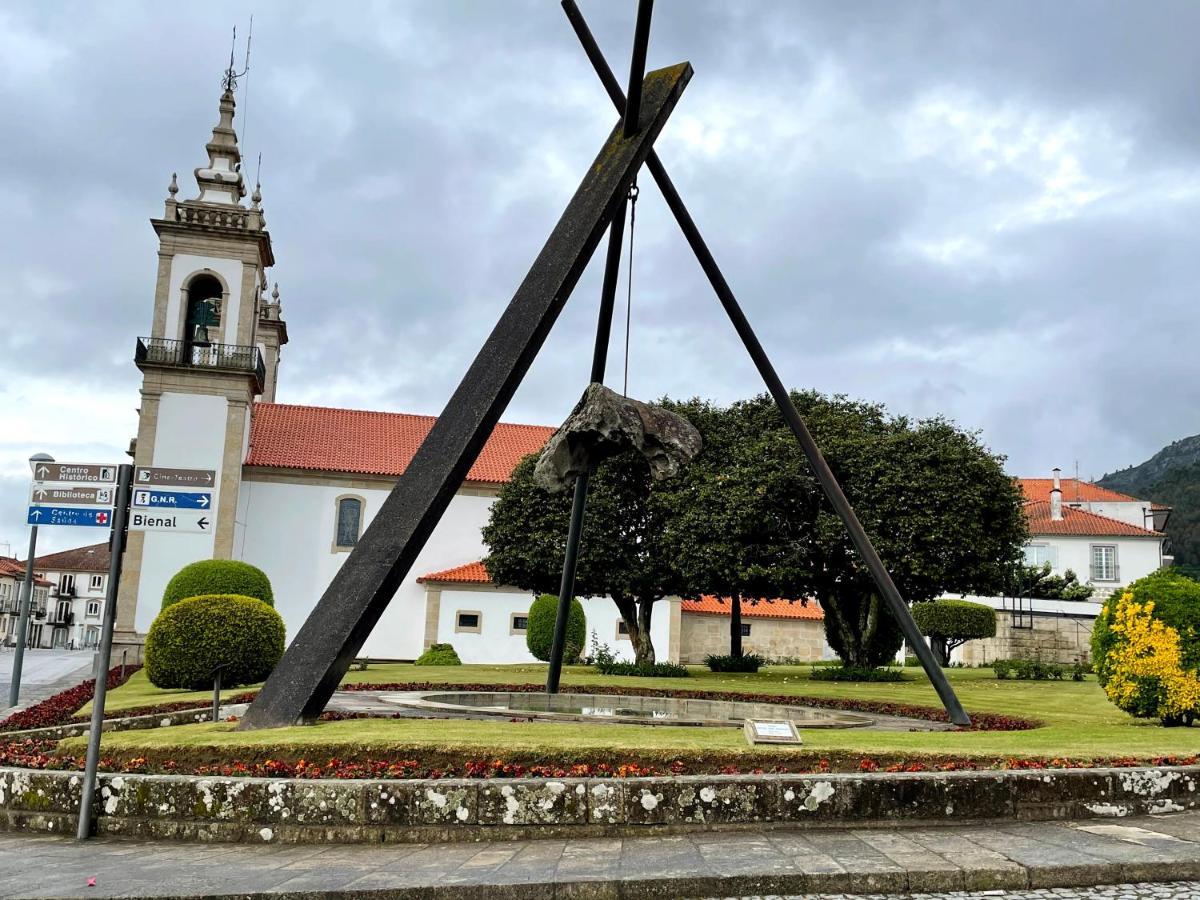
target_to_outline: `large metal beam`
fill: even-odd
[[[787,423],[805,454],[824,493],[843,523],[856,550],[867,566],[880,593],[934,686],[952,722],[968,727],[970,720],[927,642],[920,632],[907,605],[865,531],[748,321],[706,243],[656,153],[652,151],[647,160],[647,166],[732,323]],[[618,112],[624,117],[626,102],[618,82],[573,0],[562,0],[562,5],[587,55]]]
[[[637,134],[626,139],[618,122],[502,316],[408,467],[300,630],[238,727],[245,729],[284,726],[317,718],[405,577],[477,457],[547,336],[693,72],[687,62],[649,73],[644,80],[641,126]]]

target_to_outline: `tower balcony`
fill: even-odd
[[[178,340],[147,337],[138,337],[135,353],[135,363],[143,372],[147,368],[173,368],[200,371],[242,373],[254,376],[256,393],[262,393],[266,378],[265,363],[258,348],[253,346],[212,343],[202,345]]]

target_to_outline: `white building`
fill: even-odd
[[[1031,565],[1050,563],[1053,573],[1061,576],[1074,571],[1080,583],[1093,586],[1095,598],[1101,599],[1118,587],[1150,574],[1171,561],[1163,552],[1166,535],[1162,532],[1171,511],[1167,508],[1076,479],[1061,479],[1057,468],[1050,479],[1020,479],[1031,537],[1025,549],[1026,562]]]
[[[20,606],[25,574],[25,563],[12,558],[0,557],[0,645],[7,647],[15,645],[17,640]],[[48,614],[48,598],[52,584],[48,581],[38,577],[35,572],[30,616],[25,646],[34,647],[44,646],[43,641],[46,630],[45,621]]]
[[[47,613],[40,643],[35,646],[63,649],[91,649],[98,646],[111,556],[108,543],[104,542],[34,558],[35,575],[50,584],[47,602]]]

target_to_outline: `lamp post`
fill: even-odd
[[[30,540],[20,604],[17,639],[14,655],[8,703],[10,707],[18,705],[24,652],[27,638],[33,591],[33,571],[38,529],[34,524],[31,528]],[[36,467],[41,463],[54,462],[54,458],[47,453],[35,453],[29,460],[32,471],[36,474]]]

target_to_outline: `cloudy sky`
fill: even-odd
[[[1194,2],[708,2],[659,0],[650,48],[651,68],[689,59],[696,73],[657,147],[786,383],[883,401],[896,413],[950,416],[1008,456],[1013,474],[1044,475],[1054,464],[1090,477],[1142,460],[1169,440],[1200,431],[1195,314],[1200,277],[1200,5]],[[157,255],[151,226],[175,170],[185,198],[196,196],[191,170],[204,161],[232,28],[255,16],[251,75],[238,91],[238,125],[249,164],[261,152],[264,201],[290,337],[281,374],[280,401],[437,414],[524,274],[616,118],[555,0],[365,3],[49,3],[0,0],[0,99],[8,128],[0,158],[0,301],[5,323],[0,335],[0,552],[24,552],[28,454],[44,449],[62,460],[120,460],[135,429],[140,377],[132,362],[135,338],[149,330]],[[632,396],[701,395],[724,401],[756,393],[761,385],[648,177],[637,209],[630,370]],[[598,255],[505,418],[557,424],[586,383],[602,255]],[[617,72],[627,72],[634,2],[580,2]],[[61,547],[96,539],[84,529],[48,529],[43,547]],[[615,340],[609,372],[620,371],[625,347]]]

